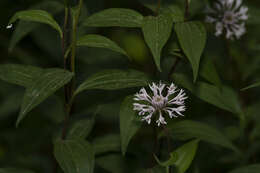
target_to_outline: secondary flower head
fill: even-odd
[[[218,36],[225,33],[227,39],[234,39],[234,35],[238,40],[246,31],[245,24],[245,22],[248,18],[248,9],[246,6],[242,6],[242,0],[217,0],[217,2],[213,4],[213,8],[207,7],[206,13],[207,11],[208,15],[206,18],[206,22],[213,23],[216,25],[216,31],[215,35]]]
[[[143,116],[142,121],[146,121],[149,125],[151,122],[152,117],[158,115],[156,123],[159,127],[162,124],[167,124],[165,120],[164,115],[168,115],[171,118],[181,116],[183,116],[182,112],[186,110],[184,101],[187,97],[183,89],[177,89],[177,87],[172,83],[171,85],[167,86],[167,85],[160,82],[159,84],[153,83],[148,87],[152,90],[152,94],[148,94],[145,88],[143,88],[136,94],[135,95],[134,100],[138,102],[133,104],[135,109],[134,110],[138,111],[140,116]]]

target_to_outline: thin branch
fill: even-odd
[[[186,0],[185,7],[185,15],[184,13],[185,20],[187,20],[189,16],[189,0]]]
[[[180,58],[176,57],[176,59],[169,73],[168,77],[169,81],[171,78],[172,73],[173,74],[176,69],[176,68],[180,61]]]
[[[156,13],[158,16],[159,12],[161,5],[161,0],[158,0],[157,3]]]

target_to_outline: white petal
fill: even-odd
[[[6,26],[6,29],[9,29],[13,27],[13,24],[8,24],[10,25]]]

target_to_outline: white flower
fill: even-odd
[[[227,39],[234,39],[235,36],[238,40],[246,31],[245,24],[245,22],[248,18],[248,8],[244,6],[240,5],[242,4],[242,0],[217,0],[217,2],[213,4],[213,8],[207,7],[206,12],[208,15],[206,18],[206,22],[210,23],[214,23],[216,27],[216,31],[215,35],[218,36],[225,34]]]
[[[138,111],[138,115],[143,116],[142,121],[146,121],[149,125],[151,122],[152,116],[158,113],[158,119],[156,122],[159,127],[162,124],[167,124],[163,115],[167,113],[170,118],[181,116],[183,116],[182,112],[186,109],[184,104],[184,100],[187,98],[185,93],[183,89],[178,90],[176,86],[172,83],[171,85],[166,87],[166,84],[162,84],[161,81],[159,84],[152,83],[152,85],[148,85],[152,92],[151,96],[148,94],[145,88],[142,88],[139,92],[135,94],[134,100],[138,102],[133,104],[135,109],[134,110]]]
[[[6,29],[9,29],[13,27],[12,23],[11,25],[10,23],[7,27],[6,25]]]

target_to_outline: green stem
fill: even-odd
[[[185,20],[187,20],[189,16],[189,0],[186,0],[185,7],[185,15],[184,13]]]
[[[157,2],[157,6],[156,13],[158,16],[159,12],[161,5],[161,0],[158,0]]]
[[[65,108],[66,114],[64,122],[64,126],[62,132],[62,139],[65,139],[66,137],[69,120],[70,115],[74,98],[73,96],[74,92],[75,74],[75,59],[76,55],[77,37],[77,30],[78,22],[80,14],[81,9],[83,4],[83,0],[80,0],[79,2],[78,9],[76,12],[76,14],[73,14],[72,19],[72,26],[71,45],[72,45],[71,52],[70,67],[70,71],[74,73],[74,77],[68,85],[66,85],[65,90],[65,100],[66,98]],[[64,48],[64,52],[63,50],[64,60],[64,68],[68,70],[67,63],[66,52],[65,45]],[[66,10],[65,8],[65,19],[64,26],[67,26],[68,24],[68,18],[69,10]]]
[[[75,72],[75,62],[77,41],[76,39],[77,35],[78,23],[80,14],[83,4],[83,0],[81,0],[79,1],[78,10],[74,18],[74,15],[73,17],[73,24],[72,39],[72,43],[71,58],[71,71],[74,72]]]

